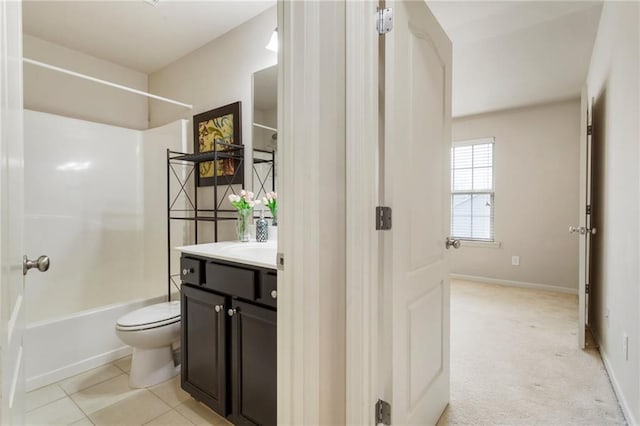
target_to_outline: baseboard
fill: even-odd
[[[635,418],[619,385],[619,383],[614,373],[606,353],[601,346],[599,351],[611,383],[615,394],[626,421],[628,425],[639,425]]]
[[[102,307],[49,321],[35,323],[27,326],[24,335],[26,385],[27,391],[51,384],[99,366],[107,364],[131,353],[131,348],[121,342],[115,332],[115,324],[118,318],[127,313],[144,306],[164,301],[166,297],[157,297],[145,300],[141,300]]]
[[[477,282],[507,286],[533,289],[577,295],[579,290],[570,288],[550,285],[517,281],[475,276],[452,273],[449,277],[456,279]]]
[[[132,349],[126,345],[122,347],[96,356],[73,363],[52,371],[47,372],[38,376],[28,377],[26,380],[26,386],[25,388],[27,392],[65,379],[112,362],[128,355],[132,354]]]

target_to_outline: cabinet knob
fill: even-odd
[[[228,314],[230,317],[234,316],[237,312],[238,311],[234,308],[232,308],[228,310]]]
[[[221,313],[219,312],[223,311],[224,307],[223,305],[216,305],[214,308],[217,313]]]
[[[271,296],[273,299],[277,299],[277,292],[276,290],[272,290],[271,292]]]
[[[189,269],[186,268],[182,270],[182,275],[184,276],[188,275],[188,274],[193,272],[193,268],[189,268]]]

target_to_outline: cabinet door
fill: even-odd
[[[187,285],[183,285],[181,300],[182,320],[181,363],[181,380],[182,388],[196,398],[223,416],[228,415],[227,400],[227,371],[228,365],[226,352],[227,318],[224,297]]]
[[[232,374],[231,382],[232,402],[232,419],[235,425],[256,425],[265,426],[276,425],[277,418],[276,414],[277,396],[276,350],[277,334],[276,312],[270,309],[240,302],[234,300],[232,303],[235,313],[232,318],[232,347],[231,352]]]

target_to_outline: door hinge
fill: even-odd
[[[390,8],[386,8],[384,9],[378,9],[377,13],[376,22],[376,29],[379,35],[383,35],[391,31],[393,27],[393,10]]]
[[[587,205],[586,208],[586,214],[588,215],[592,214],[592,207],[591,205]]]
[[[282,253],[277,253],[276,257],[276,261],[277,269],[281,271],[284,271],[284,254]]]
[[[376,426],[379,425],[391,425],[391,407],[389,403],[380,399],[376,402],[375,409],[375,422]]]
[[[390,207],[382,206],[377,206],[376,209],[376,230],[390,230],[392,227],[392,210]]]
[[[587,135],[592,135],[593,133],[593,126],[591,125],[587,125]]]
[[[590,283],[586,283],[585,288],[585,292],[586,294],[590,294]]]

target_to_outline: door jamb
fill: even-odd
[[[284,268],[278,271],[277,398],[278,424],[345,424],[346,327],[345,204],[345,150],[346,144],[345,117],[345,24],[346,2],[310,2],[278,0],[278,34],[280,47],[278,57],[278,185],[281,204],[279,213],[278,251],[284,255]]]
[[[379,183],[379,97],[378,93],[379,37],[375,29],[377,2],[365,1],[346,2],[346,37],[347,59],[346,65],[347,87],[346,111],[347,125],[347,171],[346,192],[348,201],[346,214],[347,226],[347,310],[346,314],[347,342],[347,410],[346,414],[347,424],[374,424],[374,405],[379,396],[377,368],[378,360],[378,295],[380,279],[378,263],[379,249],[379,235],[375,229],[375,207],[378,203]]]

